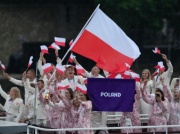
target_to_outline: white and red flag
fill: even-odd
[[[69,56],[68,62],[72,63],[74,58],[77,56],[75,56],[71,53],[70,58]]]
[[[153,68],[159,69],[159,71],[164,72],[165,68],[165,66],[164,66],[162,61],[158,62],[158,65]]]
[[[60,75],[66,70],[65,66],[63,66],[59,64],[56,65],[56,70]]]
[[[68,84],[66,85],[62,83],[58,83],[58,90],[61,90],[66,89],[70,86]]]
[[[88,83],[88,79],[86,79],[88,78],[84,79],[84,84],[87,84]]]
[[[69,44],[69,46],[71,46],[73,42],[73,40],[71,40]]]
[[[42,68],[44,72],[44,74],[45,74],[49,73],[52,69],[52,67],[51,63],[47,63],[43,65]]]
[[[73,43],[71,47],[73,52],[75,52],[90,59],[91,59],[97,63],[97,66],[111,73],[115,73],[122,72],[128,69],[125,64],[125,63],[129,64],[131,66],[135,59],[139,57],[140,53],[139,49],[135,42],[130,39],[117,24],[113,21],[103,12],[98,7],[87,25],[83,30],[81,33]]]
[[[152,51],[157,54],[161,54],[161,52],[156,46],[154,51],[153,49]]]
[[[2,70],[6,70],[5,65],[1,63],[1,62],[0,60],[0,65]]]
[[[125,63],[127,70],[131,70],[130,69],[131,66],[127,63]]]
[[[55,44],[59,46],[65,47],[65,43],[66,39],[64,38],[58,37],[54,37]]]
[[[159,68],[152,74],[152,78],[157,75],[159,74]]]
[[[48,54],[48,50],[47,46],[43,45],[41,45],[40,48],[41,48],[41,52],[44,54]]]
[[[122,78],[122,75],[119,73],[113,73],[111,74],[110,74],[106,77],[109,78]]]
[[[83,75],[85,73],[85,69],[80,65],[76,65],[77,74],[79,75]]]
[[[83,94],[87,94],[87,89],[85,85],[80,85],[82,84],[77,83],[76,88],[76,90],[82,92]]]
[[[130,79],[130,78],[134,79],[138,82],[140,82],[140,75],[130,70],[125,71],[122,75],[122,77],[125,79]]]
[[[56,50],[60,50],[60,47],[54,43],[53,43],[47,48],[51,48]]]
[[[33,56],[31,56],[28,63],[28,69],[30,67],[33,62],[32,59],[33,61]]]

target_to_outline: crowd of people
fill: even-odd
[[[91,72],[85,71],[83,75],[75,75],[75,67],[72,65],[65,65],[66,70],[61,75],[57,72],[54,65],[52,64],[53,68],[49,72],[45,74],[42,67],[46,62],[42,52],[40,53],[40,57],[38,61],[38,67],[41,77],[37,80],[34,69],[30,69],[22,74],[22,80],[18,80],[10,76],[5,72],[3,72],[4,77],[16,85],[20,86],[24,86],[25,95],[23,101],[20,94],[21,91],[16,87],[12,87],[8,93],[5,92],[0,85],[0,95],[6,100],[5,105],[0,107],[6,114],[6,121],[24,122],[27,123],[35,121],[36,125],[44,126],[50,128],[80,128],[103,127],[107,127],[107,116],[108,112],[104,111],[92,111],[92,103],[89,99],[86,91],[77,90],[77,84],[86,85],[86,79],[90,77],[93,78],[104,78],[108,77],[108,72],[104,71],[104,75],[100,75],[100,70],[96,65],[92,68]],[[142,132],[142,129],[130,129],[131,126],[141,126],[140,114],[148,114],[148,126],[167,125],[180,125],[180,97],[179,78],[173,78],[170,85],[171,77],[173,73],[173,66],[165,54],[161,54],[163,59],[167,65],[167,70],[159,68],[157,73],[152,75],[148,69],[143,69],[140,82],[136,80],[136,93],[134,97],[135,99],[132,112],[122,112],[122,116],[120,118],[120,126],[129,126],[128,132]],[[87,134],[108,134],[108,130],[95,131],[89,130],[83,130],[79,131],[68,132],[70,133]],[[150,132],[164,132],[166,128],[152,128],[147,130]],[[61,83],[69,87],[58,90],[58,83]],[[57,58],[57,64],[62,65],[57,51],[54,52]],[[169,128],[170,131],[180,131],[180,126],[175,128]],[[76,65],[80,65],[75,57],[73,61]],[[122,130],[122,132],[126,132],[128,130]],[[34,103],[35,99],[37,103]]]

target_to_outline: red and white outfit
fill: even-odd
[[[175,100],[173,97],[172,93],[167,88],[167,86],[163,85],[163,91],[165,95],[168,99],[170,104],[170,115],[168,124],[171,125],[180,125],[180,102]],[[179,127],[175,127],[173,128],[169,128],[170,131],[180,131],[180,128]]]
[[[128,127],[133,126],[141,126],[141,123],[139,113],[138,111],[139,107],[139,101],[138,101],[140,98],[140,90],[138,86],[138,89],[136,89],[137,92],[135,96],[135,101],[133,105],[133,112],[124,112],[122,113],[122,117],[120,119],[120,125],[123,126],[130,126]],[[122,129],[122,133],[128,133],[126,132],[133,133],[141,133],[142,131],[142,129],[133,129],[129,128],[131,129],[126,130],[128,129]]]
[[[82,101],[78,109],[75,109],[77,108],[73,105],[71,108],[71,112],[73,117],[73,128],[91,128],[91,122],[90,118],[92,106],[92,102],[90,101]],[[93,130],[81,130],[83,131],[78,131],[78,134],[93,134]]]
[[[140,113],[143,114],[149,114],[149,113],[151,110],[151,105],[145,102],[142,98],[142,96],[139,100],[140,104]],[[153,86],[153,82],[154,81],[150,80],[148,82],[147,80],[146,90],[149,95],[150,93],[153,97],[154,95],[151,94],[154,94],[153,88],[154,90]],[[141,83],[141,87],[143,87],[144,83]]]
[[[69,89],[70,87],[74,92],[76,89],[77,84],[79,79],[81,83],[85,83],[84,82],[86,78],[81,77],[83,76],[78,76],[74,75],[74,78],[70,80],[71,79],[67,78],[61,82],[63,83],[61,84],[68,85],[69,85]]]
[[[151,108],[150,116],[148,121],[148,125],[151,126],[166,125],[167,125],[167,118],[166,116],[168,108],[168,101],[165,97],[165,100],[160,102],[156,102],[156,99],[148,94],[147,95],[147,91],[145,89],[142,94],[142,96],[145,102],[150,103],[148,104],[152,105],[152,110]],[[165,132],[166,128],[150,128],[149,131],[152,132]]]
[[[159,77],[159,75],[155,76],[154,87],[155,88],[159,86],[162,86],[162,84],[160,80],[160,77],[164,78],[164,82],[168,87],[169,88],[171,77],[173,73],[173,67],[170,61],[168,62],[167,63],[168,68],[167,71],[163,72]]]
[[[36,119],[36,123],[37,125],[41,124],[45,125],[46,123],[46,118],[47,114],[46,116],[46,110],[45,106],[46,106],[45,100],[45,96],[48,91],[49,90],[43,89],[40,90],[44,90],[40,93],[38,93],[38,95],[36,96],[38,96],[36,108],[37,108],[36,114],[37,118]]]

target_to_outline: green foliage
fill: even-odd
[[[163,27],[163,19],[169,20],[168,21],[170,25],[171,23],[171,27],[175,29],[179,29],[179,21],[180,19],[177,20],[178,16],[178,12],[180,15],[180,1],[178,0],[95,0],[96,5],[97,4],[101,3],[101,9],[111,18],[128,34],[133,36],[137,41],[138,43],[142,44],[141,40],[148,39],[150,40],[154,38],[153,35],[155,36]]]

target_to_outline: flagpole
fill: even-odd
[[[96,12],[99,8],[100,4],[98,4],[98,5],[94,11],[91,15],[90,17],[85,24],[78,35],[75,40],[67,51],[63,58],[62,59],[62,63],[63,61],[69,52],[77,41],[83,32],[85,28],[88,24],[89,22],[92,18]]]

